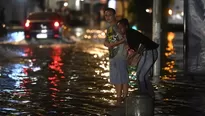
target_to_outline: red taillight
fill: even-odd
[[[26,38],[30,38],[30,35],[26,35]]]
[[[25,27],[28,27],[26,28],[30,27],[30,21],[28,19],[25,24]]]
[[[57,22],[54,22],[54,26],[57,27],[59,27],[60,26],[59,22],[55,21]]]
[[[55,34],[54,37],[57,38],[60,36],[57,34]]]

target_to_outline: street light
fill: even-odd
[[[65,2],[64,5],[66,8],[68,6],[68,2]]]
[[[108,7],[115,9],[116,9],[116,0],[110,0],[108,3]]]
[[[169,9],[168,12],[169,15],[172,15],[173,13],[172,9]]]
[[[147,14],[148,13],[152,13],[152,9],[151,8],[147,8],[149,9],[146,9]]]

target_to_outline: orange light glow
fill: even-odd
[[[175,69],[174,70],[175,63],[175,61],[171,60],[173,61],[170,61],[166,62],[166,66],[162,69],[170,75],[165,75],[160,78],[163,80],[174,80],[176,79],[176,75],[174,74],[178,71]],[[168,41],[167,45],[165,55],[167,58],[173,55],[174,53],[175,55],[175,50],[174,48],[173,41],[176,35],[174,34],[176,33],[170,32],[169,31],[167,38],[167,43]]]

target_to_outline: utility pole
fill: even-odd
[[[48,11],[49,7],[49,0],[46,0],[46,8]]]
[[[161,13],[162,9],[162,0],[153,0],[153,34],[152,38],[153,40],[154,41],[159,44],[161,44],[161,36],[160,38],[161,32],[161,21],[162,11]],[[159,46],[158,49],[158,58],[154,66],[153,76],[160,76],[161,64],[161,46]]]
[[[28,9],[28,2],[26,1],[24,1],[24,19],[28,18],[27,17]]]

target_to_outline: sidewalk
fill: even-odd
[[[166,80],[159,78],[158,77],[159,80],[152,82],[155,87],[155,100],[154,100],[147,96],[139,93],[133,92],[125,101],[121,106],[108,113],[109,115],[107,116],[167,116],[171,115],[180,116],[205,116],[205,97],[204,99],[205,93],[205,81],[204,77],[196,77],[193,79],[188,76],[177,75],[176,79],[174,80]]]
[[[125,99],[124,103],[123,103],[118,107],[112,111],[108,112],[109,115],[114,116],[154,116],[154,102],[152,98],[150,96],[142,94],[143,93],[133,92],[130,96]]]

